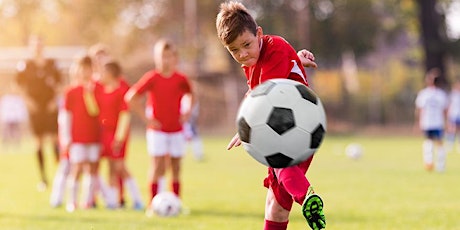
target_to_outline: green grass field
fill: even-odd
[[[115,211],[105,210],[100,199],[98,208],[94,210],[78,210],[73,213],[68,213],[62,208],[53,209],[48,204],[50,190],[42,193],[36,191],[38,177],[34,155],[30,154],[32,146],[30,141],[25,142],[18,153],[6,153],[2,150],[0,156],[0,229],[86,229],[90,230],[109,229],[185,229],[208,230],[262,229],[266,189],[261,185],[267,169],[255,161],[241,148],[230,151],[225,150],[229,137],[208,137],[204,139],[206,160],[202,162],[196,162],[190,153],[186,156],[183,165],[183,201],[191,210],[190,214],[172,218],[147,218],[143,212],[137,212],[128,208]],[[448,155],[447,171],[443,173],[427,172],[423,170],[421,159],[421,137],[345,137],[327,136],[307,175],[317,193],[323,197],[327,222],[327,229],[353,230],[360,229],[460,229],[460,154],[452,153]],[[146,154],[144,138],[140,135],[131,141],[128,164],[136,179],[147,201],[147,193],[146,173],[149,160]],[[356,161],[347,158],[343,153],[345,146],[352,142],[358,142],[365,148],[364,157]],[[300,205],[295,205],[292,212],[288,229],[309,229],[300,213]],[[56,166],[52,162],[51,154],[47,154],[48,178],[52,178]]]

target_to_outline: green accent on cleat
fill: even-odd
[[[325,214],[324,216],[323,209],[323,202],[321,198],[317,195],[315,194],[312,194],[308,195],[304,202],[302,206],[302,213],[311,229],[316,230],[324,229],[326,225]]]

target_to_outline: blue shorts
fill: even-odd
[[[431,129],[429,130],[424,130],[425,136],[426,137],[429,139],[433,139],[438,140],[442,139],[443,135],[443,130],[441,129]]]

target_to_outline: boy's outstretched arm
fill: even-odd
[[[298,50],[297,54],[303,66],[309,68],[317,68],[317,64],[315,62],[315,58],[313,54],[309,51],[305,49],[303,49],[299,51]]]

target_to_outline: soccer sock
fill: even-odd
[[[199,137],[195,137],[191,139],[192,145],[192,147],[194,156],[196,160],[202,160],[203,158],[203,147],[201,139]]]
[[[158,191],[158,183],[151,183],[150,190],[151,194],[151,198],[152,200],[154,196],[155,197]]]
[[[94,175],[90,175],[88,180],[87,187],[85,188],[87,192],[85,201],[85,205],[90,208],[94,201],[95,194],[98,177]]]
[[[286,168],[274,169],[277,177],[280,184],[282,184],[286,190],[293,198],[297,203],[302,204],[305,198],[309,188],[310,184],[305,175],[299,167],[295,166],[291,166]]]
[[[117,201],[117,190],[114,190],[106,184],[101,176],[98,176],[97,184],[99,189],[100,190],[105,203],[108,205],[114,205]]]
[[[447,133],[446,136],[446,150],[450,152],[453,148],[455,143],[455,133]]]
[[[130,193],[134,202],[138,203],[142,203],[142,198],[138,187],[135,181],[132,177],[128,177],[130,178],[125,179],[124,184]]]
[[[77,181],[69,180],[68,183],[69,195],[68,204],[76,205],[77,204],[78,194],[78,189],[79,185]]]
[[[174,193],[179,197],[180,195],[180,182],[178,181],[173,181],[172,184],[172,188]]]
[[[433,141],[431,140],[425,140],[423,143],[423,160],[426,165],[432,165],[433,163]]]
[[[64,196],[64,194],[66,187],[66,180],[69,173],[70,165],[70,163],[66,160],[61,160],[59,164],[59,165],[58,169],[54,178],[52,190],[50,197],[50,203],[53,207],[57,206],[61,204]]]
[[[157,193],[159,193],[163,192],[167,190],[166,187],[166,180],[165,176],[161,176],[158,180],[158,184]]]
[[[284,222],[276,222],[268,220],[265,219],[265,221],[264,230],[286,230],[288,225],[288,221]]]
[[[118,202],[117,204],[119,191],[117,187],[113,187],[111,186],[109,187],[108,188],[108,193],[109,193],[107,197],[108,197],[105,202],[107,207],[112,208],[118,207]]]
[[[444,171],[445,168],[446,154],[445,148],[443,146],[439,146],[437,149],[437,159],[436,170],[441,172]]]

